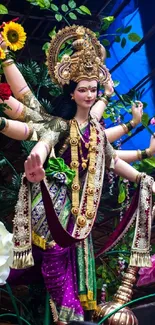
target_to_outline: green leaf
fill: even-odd
[[[0,4],[0,15],[8,14],[8,10],[4,5]]]
[[[107,21],[111,23],[115,20],[114,16],[107,16],[109,17],[105,17],[101,20],[105,21],[103,22]]]
[[[50,38],[53,38],[56,34],[56,26],[48,33],[50,34],[48,34]]]
[[[115,35],[114,41],[119,43],[121,40],[121,38],[118,34],[116,37]]]
[[[141,38],[137,33],[132,33],[128,34],[128,39],[133,42],[138,42],[142,39]]]
[[[106,51],[106,57],[109,58],[111,57],[111,54],[109,50],[107,48]]]
[[[61,8],[63,12],[67,12],[69,9],[67,5],[63,4],[62,3]]]
[[[63,18],[61,14],[55,14],[55,17],[58,22],[60,22],[62,19]]]
[[[142,122],[141,120],[142,125],[146,127],[147,126],[148,126],[150,118],[149,117],[147,113],[143,113],[142,118]]]
[[[105,46],[109,46],[110,44],[109,40],[105,39],[104,39],[100,42]]]
[[[56,12],[60,9],[54,4],[51,4],[51,9]]]
[[[38,0],[36,1],[37,3],[40,7],[40,9],[49,9],[50,7],[50,0]]]
[[[112,16],[108,16],[110,17],[105,17],[101,20],[103,21],[102,30],[104,30],[104,31],[108,29],[111,24],[114,20],[115,18]]]
[[[103,266],[101,264],[97,269],[97,271],[96,271],[98,275],[102,275],[103,270]]]
[[[127,26],[127,27],[123,29],[123,33],[127,34],[131,31],[132,27],[131,25],[129,26]]]
[[[119,192],[118,199],[118,203],[123,203],[126,197],[126,189],[125,184],[121,182],[121,184],[119,181]]]
[[[112,81],[114,82],[114,87],[117,87],[120,83],[120,81],[116,80]]]
[[[105,110],[103,113],[103,118],[106,119],[110,117],[110,114],[107,114]]]
[[[75,9],[78,13],[82,15],[86,15],[86,13],[85,13],[81,10],[79,8],[75,8]]]
[[[71,13],[70,11],[69,16],[72,20],[77,20],[77,16],[72,12]]]
[[[149,105],[145,102],[142,102],[143,104],[143,109],[144,109]]]
[[[79,8],[80,10],[86,14],[91,15],[91,13],[89,9],[90,8],[85,7],[87,6],[81,5]]]
[[[76,8],[76,2],[73,0],[69,0],[68,2],[68,6],[72,9]]]
[[[121,41],[121,47],[124,48],[126,44],[126,42],[127,42],[125,38],[123,37]]]
[[[50,44],[51,43],[47,42],[42,46],[42,51],[43,49],[46,53],[49,49]]]
[[[97,281],[97,289],[102,289],[103,284],[104,282],[102,278],[98,278]]]
[[[116,33],[122,33],[123,29],[121,26],[120,28],[116,29]]]
[[[122,97],[123,101],[130,105],[131,103],[131,99],[132,101],[131,97],[125,94],[123,94],[122,96],[121,94],[121,99]]]

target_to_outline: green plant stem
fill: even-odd
[[[44,325],[49,325],[50,323],[50,308],[49,301],[50,297],[49,299],[49,295],[50,294],[46,293],[45,306],[45,312],[44,321]]]
[[[22,322],[20,318],[19,310],[17,306],[16,302],[14,298],[14,294],[13,296],[12,291],[10,286],[7,282],[6,284],[6,287],[9,295],[11,299],[11,301],[17,316],[18,322],[19,325],[22,325]]]
[[[38,87],[36,96],[37,98],[38,99],[41,86],[40,84]]]
[[[5,314],[1,314],[0,317],[0,318],[8,316],[15,317],[17,318],[17,315],[12,313],[3,313]],[[25,322],[27,325],[31,325],[31,323],[30,323],[25,319],[23,317],[19,316],[21,320]]]
[[[22,306],[26,313],[29,314],[30,314],[30,311],[28,309],[25,305],[25,304],[21,302],[18,298],[13,295],[15,301],[16,301],[21,304],[19,305]],[[7,292],[9,291],[0,287],[0,291],[4,292],[8,294],[10,294]],[[36,322],[34,318],[33,319],[33,315],[31,315],[32,318],[34,323],[36,324]]]
[[[0,153],[1,154],[2,154],[2,155],[6,161],[8,165],[9,165],[16,175],[18,178],[19,176],[12,164],[11,164],[3,154],[3,153]]]
[[[121,253],[124,254],[130,255],[132,253],[130,251],[118,250],[113,250],[115,251],[104,252],[106,253],[102,256],[117,254]]]
[[[72,26],[71,25],[65,16],[61,14],[64,20],[67,24],[68,26]]]
[[[104,317],[102,318],[100,322],[98,322],[98,325],[100,325],[106,320],[118,311],[129,305],[138,301],[144,300],[144,299],[148,298],[155,297],[155,294],[152,294],[148,295],[132,300],[129,302],[125,304],[124,304],[121,306],[115,309],[115,310]]]

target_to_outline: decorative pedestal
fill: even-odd
[[[93,316],[93,319],[99,321],[104,317],[115,310],[115,309],[120,307],[131,300],[133,292],[133,286],[136,281],[136,275],[138,271],[138,267],[133,267],[129,266],[127,270],[123,277],[122,282],[114,296],[114,301],[105,303],[106,304],[100,305],[99,304],[98,308]],[[134,314],[133,313],[129,308],[125,307],[117,312],[107,319],[104,323],[104,325],[108,324],[109,325],[138,325],[138,321]]]

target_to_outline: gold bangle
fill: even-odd
[[[138,173],[135,180],[136,183],[139,184],[142,176],[142,173]]]
[[[131,124],[133,128],[137,125],[136,124],[133,119],[129,122]]]
[[[31,123],[27,124],[26,122],[26,124],[28,128],[28,138],[27,136],[26,140],[30,140],[33,134],[34,129],[33,131],[33,125],[29,124]]]
[[[126,124],[120,124],[122,127],[126,135],[128,132],[128,126],[127,128]]]
[[[9,60],[8,60],[4,62],[1,63],[3,64],[1,64],[3,68],[9,66],[13,64],[15,62],[11,59]]]
[[[24,104],[21,111],[22,112],[18,113],[20,114],[14,117],[13,118],[13,119],[17,119],[18,121],[22,121],[22,122],[26,121],[26,112],[27,108]]]
[[[138,160],[142,160],[142,151],[138,149],[137,152],[137,154]]]
[[[5,120],[5,126],[4,127],[0,132],[4,133],[9,126],[9,120],[5,118],[2,119]]]
[[[103,101],[106,106],[108,105],[108,100],[105,98],[104,97],[100,97],[100,100]]]

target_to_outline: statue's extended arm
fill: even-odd
[[[0,118],[0,132],[9,137],[16,140],[26,140],[30,139],[33,133],[33,126],[30,124],[24,123],[22,122],[9,120],[4,118]]]

